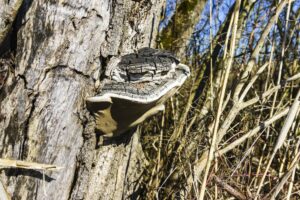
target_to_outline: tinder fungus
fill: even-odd
[[[125,132],[129,129],[136,126],[149,117],[164,109],[164,104],[167,99],[172,96],[183,83],[190,74],[189,66],[182,64],[171,54],[167,52],[155,49],[147,48],[143,48],[134,53],[111,59],[106,70],[106,78],[100,92],[96,96],[87,98],[87,108],[95,115],[96,121],[96,128],[106,136],[116,136]]]

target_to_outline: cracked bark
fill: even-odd
[[[108,1],[101,0],[77,1],[70,0],[61,2],[39,0],[35,1],[24,0],[10,31],[4,33],[9,42],[0,47],[1,57],[7,59],[8,50],[14,52],[15,59],[13,65],[6,67],[5,79],[1,79],[0,100],[0,152],[2,158],[20,159],[34,162],[54,164],[63,167],[62,171],[46,173],[45,193],[43,187],[42,173],[31,170],[1,169],[1,178],[9,193],[15,199],[108,199],[137,198],[144,161],[138,131],[128,134],[122,138],[110,140],[99,146],[97,142],[98,138],[95,134],[93,120],[85,108],[85,98],[96,93],[96,85],[110,58],[115,55],[132,52],[139,48],[149,46],[154,47],[160,14],[163,4],[163,0],[141,1],[118,0]],[[1,14],[4,7],[0,7]]]
[[[11,29],[13,22],[15,19],[17,15],[19,9],[22,3],[22,0],[14,0],[10,1],[6,1],[8,2],[2,1],[0,1],[0,42],[0,47],[4,45],[2,44],[8,35],[8,33]]]

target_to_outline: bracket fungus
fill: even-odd
[[[136,126],[142,122],[147,118],[163,110],[165,101],[174,94],[190,74],[189,67],[180,63],[178,59],[168,52],[150,48],[143,48],[134,53],[111,59],[106,70],[104,84],[100,93],[96,96],[87,98],[87,108],[95,115],[96,121],[96,129],[108,137],[117,136],[125,132],[129,129]]]

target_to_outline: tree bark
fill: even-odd
[[[34,1],[24,0],[10,34],[10,48],[15,54],[15,60],[13,65],[8,67],[7,76],[0,91],[0,127],[1,157],[15,159],[52,164],[63,167],[59,172],[46,172],[43,182],[43,173],[34,170],[6,169],[2,170],[1,178],[9,193],[15,199],[110,199],[135,198],[138,193],[140,178],[145,162],[139,140],[139,132],[129,133],[118,139],[110,139],[99,146],[98,142],[99,138],[95,135],[93,118],[85,108],[85,97],[95,95],[100,77],[111,57],[132,52],[141,47],[154,46],[161,11],[163,4],[163,0],[142,1],[118,0],[107,1],[103,0],[74,1],[68,0],[60,2],[40,0]]]
[[[199,21],[201,16],[202,11],[207,3],[207,0],[183,0],[181,1],[177,1],[178,5],[176,6],[176,10],[174,14],[171,18],[169,23],[167,25],[162,31],[160,35],[161,43],[164,49],[167,49],[175,53],[179,58],[184,59],[186,54],[186,49],[189,44],[191,38],[193,34],[194,29],[196,25]]]

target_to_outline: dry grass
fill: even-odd
[[[175,198],[190,199],[227,199],[233,197],[237,199],[295,199],[300,198],[300,173],[299,169],[300,121],[299,113],[300,95],[300,85],[299,40],[299,30],[293,20],[299,20],[299,13],[289,11],[294,2],[286,0],[278,4],[274,1],[268,1],[275,6],[269,8],[269,15],[260,16],[259,9],[263,4],[252,8],[249,16],[243,22],[243,13],[239,16],[240,6],[245,6],[245,2],[241,4],[235,4],[236,8],[228,16],[229,24],[224,41],[219,41],[223,49],[215,58],[211,59],[211,48],[205,53],[194,54],[187,57],[186,62],[190,64],[193,75],[175,97],[167,103],[165,112],[143,125],[143,146],[150,165],[145,169],[144,180],[144,191],[149,199],[171,199]],[[241,36],[250,38],[247,45],[238,46]],[[206,67],[211,67],[211,60],[215,61],[212,69],[205,72]],[[253,27],[249,30],[245,28],[245,24]],[[260,26],[260,32],[252,31]],[[261,20],[265,22],[265,26],[261,26]],[[217,35],[212,43],[216,43]],[[216,47],[210,44],[209,48]]]

